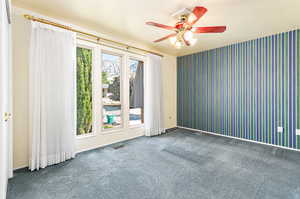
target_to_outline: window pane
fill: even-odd
[[[130,59],[129,65],[130,69],[129,79],[130,91],[129,95],[130,104],[129,121],[129,125],[135,125],[144,123],[144,63],[141,61]]]
[[[92,131],[92,50],[79,47],[77,47],[77,135],[81,135],[91,133]]]
[[[103,118],[102,120],[104,129],[108,129],[113,128],[120,127],[122,123],[122,117],[121,92],[120,88],[121,88],[120,82],[121,72],[121,58],[120,56],[104,53],[102,53],[102,94],[103,114]]]

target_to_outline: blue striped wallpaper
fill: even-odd
[[[300,128],[300,117],[296,117],[300,112],[300,81],[299,77],[300,69],[300,30],[296,30],[289,32],[275,35],[198,53],[177,58],[177,62],[178,66],[177,71],[178,78],[177,79],[177,122],[179,126],[197,129],[276,145],[300,149],[300,136],[296,136],[296,128]],[[277,127],[281,125],[284,129],[283,133],[277,133]]]

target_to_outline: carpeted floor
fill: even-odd
[[[160,136],[151,138],[143,137],[91,151],[78,154],[76,159],[35,172],[30,172],[24,169],[16,172],[14,178],[9,181],[8,192],[8,199],[115,199],[204,199],[209,198],[230,199],[255,198],[259,199],[266,198],[274,199],[278,198],[283,199],[300,198],[300,152],[289,151],[268,146],[200,133],[192,133],[186,130],[178,129],[173,132]]]

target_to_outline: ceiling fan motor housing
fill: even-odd
[[[186,22],[188,19],[188,15],[181,15],[179,19],[181,22]]]

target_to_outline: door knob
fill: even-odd
[[[10,118],[11,117],[11,113],[5,112],[4,115],[4,121],[7,122]]]

